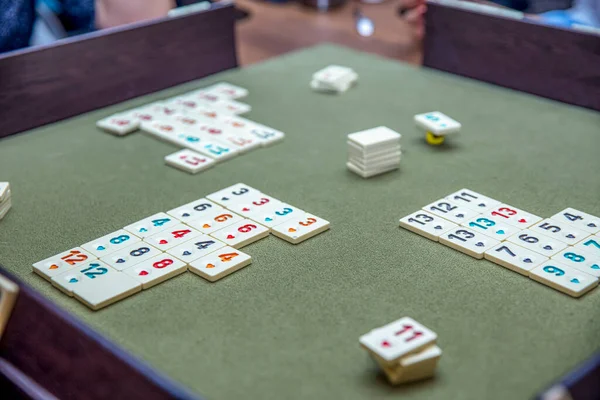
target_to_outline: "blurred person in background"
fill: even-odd
[[[33,45],[45,44],[64,37],[143,20],[166,16],[169,10],[176,6],[176,0],[0,0],[0,53]]]

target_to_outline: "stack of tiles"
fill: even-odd
[[[409,317],[404,317],[398,320],[372,331],[360,337],[360,344],[380,366],[390,382],[395,385],[428,378],[433,376],[442,353],[441,349],[436,344],[437,335],[432,331]]]
[[[354,133],[348,135],[348,151],[349,159],[347,163],[347,168],[351,171],[365,178],[367,178],[399,168],[401,157],[400,134],[386,127],[378,127]]]
[[[8,182],[0,182],[0,220],[3,219],[10,209],[12,205],[11,200],[11,193],[10,186]]]
[[[331,93],[343,93],[353,86],[358,79],[358,74],[350,68],[336,65],[332,65],[320,70],[313,74],[312,80],[310,85],[312,89],[318,92]]]

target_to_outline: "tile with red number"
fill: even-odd
[[[445,199],[441,199],[423,207],[423,210],[448,220],[456,224],[460,224],[473,218],[480,214],[474,210],[461,205],[451,200]]]
[[[550,219],[545,219],[531,226],[530,229],[556,239],[570,245],[573,245],[590,235],[585,231],[576,228],[571,225],[558,221]]]
[[[33,264],[33,271],[44,278],[48,280],[57,275],[61,274],[87,262],[97,259],[96,256],[86,251],[82,248],[77,247],[58,254]]]
[[[287,241],[293,244],[298,244],[329,229],[331,224],[328,221],[314,215],[305,212],[302,216],[294,218],[272,228],[272,231],[274,235]]]
[[[243,219],[243,220],[215,232],[211,233],[211,236],[223,242],[227,245],[236,248],[241,248],[268,236],[269,234],[269,229],[251,220]]]
[[[238,183],[231,186],[205,196],[210,200],[224,207],[230,208],[230,205],[249,201],[247,200],[261,194],[261,192],[243,183]]]
[[[216,110],[232,114],[244,114],[250,112],[252,108],[249,104],[233,100],[220,100],[213,103],[212,105]]]
[[[227,246],[216,251],[189,264],[189,271],[198,275],[211,282],[216,281],[232,273],[237,271],[251,263],[251,256],[237,249]]]
[[[237,213],[247,218],[261,214],[268,211],[273,208],[281,206],[284,203],[270,196],[261,193],[254,196],[250,196],[246,201],[235,204],[228,206],[228,208]]]
[[[165,163],[168,165],[180,170],[193,174],[203,171],[215,165],[216,163],[213,159],[188,149],[184,149],[169,155],[165,156]]]
[[[516,244],[536,252],[550,258],[550,257],[566,248],[567,244],[558,240],[537,232],[530,229],[526,229],[516,233],[508,238],[508,241]]]
[[[145,242],[138,242],[109,255],[103,256],[100,260],[117,270],[122,271],[157,255],[163,252]]]
[[[177,108],[173,107],[166,103],[160,102],[156,102],[130,111],[129,114],[132,117],[142,122],[147,122],[159,120],[165,120],[181,112]]]
[[[163,251],[169,249],[201,235],[200,232],[184,224],[178,224],[165,231],[160,232],[145,239],[146,242]]]
[[[223,210],[222,207],[205,198],[202,198],[186,204],[171,210],[167,211],[167,214],[174,217],[183,222],[185,222],[200,218],[207,214],[212,213],[213,210]]]
[[[205,234],[209,234],[233,224],[242,221],[244,218],[229,210],[223,209],[218,210],[214,210],[195,220],[186,222],[190,226]]]
[[[135,235],[123,229],[117,231],[94,240],[80,246],[85,250],[99,258],[117,251],[130,245],[141,241],[141,239]]]
[[[132,233],[137,236],[144,238],[157,233],[179,223],[179,221],[171,216],[167,215],[166,213],[160,212],[129,225],[123,228],[125,230]]]
[[[262,147],[261,142],[257,139],[249,134],[238,133],[230,132],[226,132],[220,140],[225,143],[236,148],[240,153],[244,153]]]
[[[484,213],[484,215],[489,215],[493,217],[496,217],[500,220],[510,225],[525,229],[534,224],[540,222],[543,218],[540,217],[533,214],[528,213],[513,206],[505,204],[502,204]]]
[[[558,213],[551,217],[551,219],[571,225],[578,229],[583,230],[592,234],[600,233],[600,217],[595,216],[572,208],[566,208],[566,209]]]
[[[244,97],[248,95],[248,90],[244,88],[225,82],[221,82],[202,89],[209,93],[213,93],[219,96],[224,96],[230,99],[236,99]]]
[[[207,107],[206,103],[192,96],[181,96],[173,99],[167,102],[167,105],[176,109],[183,111],[195,113],[209,112],[212,108]]]
[[[110,133],[120,136],[124,136],[130,133],[135,131],[139,129],[140,124],[139,120],[133,118],[125,114],[116,114],[98,121],[97,120],[96,126]]]
[[[190,262],[216,251],[225,246],[225,243],[218,240],[207,235],[201,235],[189,241],[167,250],[166,253],[170,254],[179,259],[189,264]]]
[[[161,254],[156,256],[134,266],[123,271],[123,273],[133,278],[141,284],[143,289],[147,289],[158,284],[187,271],[187,264],[184,262],[166,253]]]

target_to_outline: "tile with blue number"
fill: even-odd
[[[529,229],[533,231],[538,232],[555,239],[565,243],[569,245],[573,245],[577,243],[588,236],[590,236],[588,232],[578,229],[571,225],[552,219],[545,219],[531,226]]]
[[[255,122],[253,122],[253,125],[249,131],[249,134],[260,141],[263,147],[267,147],[277,143],[285,139],[285,134],[281,131],[275,129]]]
[[[439,237],[439,242],[445,245],[477,259],[482,259],[484,255],[484,252],[500,243],[499,241],[495,239],[466,227],[459,226],[446,232]]]
[[[579,297],[593,289],[598,285],[598,279],[595,277],[554,259],[551,259],[530,271],[529,276],[531,279],[544,284],[573,297]]]
[[[519,209],[513,206],[506,204],[501,204],[485,212],[484,216],[498,217],[498,220],[510,225],[515,226],[521,229],[525,229],[534,224],[540,222],[543,218]]]
[[[211,213],[215,210],[223,210],[223,207],[205,198],[202,198],[178,207],[174,209],[167,211],[167,214],[175,218],[184,223],[196,219],[200,218],[207,214]]]
[[[567,247],[565,243],[530,229],[526,229],[516,233],[507,239],[508,241],[529,249],[550,258],[555,254],[561,251]]]
[[[72,297],[74,289],[88,281],[102,280],[110,274],[116,274],[120,272],[97,259],[80,265],[75,268],[52,277],[51,282],[53,286],[60,290],[65,294]]]
[[[497,217],[484,216],[480,215],[473,218],[472,219],[461,224],[462,226],[466,226],[475,231],[486,235],[501,241],[505,240],[512,235],[521,231],[518,227],[513,226],[503,223]]]
[[[528,276],[529,271],[533,269],[542,263],[547,261],[549,258],[533,251],[513,243],[504,241],[485,251],[484,258],[513,271]]]
[[[271,229],[275,226],[285,222],[291,219],[304,214],[305,212],[289,204],[279,202],[270,206],[269,208],[247,218],[249,218]]]
[[[480,214],[476,211],[458,204],[452,200],[445,199],[441,199],[423,207],[423,210],[448,220],[456,224],[460,224],[473,218]]]
[[[481,213],[488,211],[497,206],[501,204],[501,202],[468,189],[464,188],[460,190],[446,197],[446,198],[466,207],[477,211]]]
[[[596,277],[600,279],[600,256],[596,256],[592,253],[586,250],[570,246],[552,257],[552,259],[558,260],[565,264]]]
[[[577,210],[573,208],[566,208],[566,209],[552,216],[551,219],[571,225],[576,228],[594,234],[600,233],[600,218],[596,216]]]
[[[165,251],[175,257],[189,264],[189,263],[207,255],[225,246],[225,243],[207,235],[201,235],[195,238]]]
[[[117,231],[104,236],[84,244],[80,246],[85,250],[99,258],[117,251],[130,245],[142,241],[139,237],[123,229]]]
[[[58,254],[33,264],[33,271],[44,278],[48,280],[52,279],[53,277],[75,268],[97,258],[96,256],[87,251],[82,248],[77,247]]]
[[[204,234],[209,234],[223,228],[241,221],[245,218],[229,210],[221,209],[219,210],[214,210],[193,221],[188,221],[187,224]]]
[[[187,263],[167,253],[162,253],[157,255],[123,271],[123,273],[129,276],[139,282],[144,290],[154,286],[187,271]]]
[[[457,227],[457,225],[445,219],[422,210],[415,212],[400,219],[399,223],[401,227],[437,242],[440,235],[449,230]]]
[[[134,234],[135,235],[144,238],[159,232],[179,223],[177,219],[162,212],[161,212],[124,227],[123,229]]]
[[[153,257],[163,252],[145,242],[139,242],[128,246],[118,251],[100,258],[100,260],[115,269],[121,271],[131,267],[145,260]]]
[[[211,282],[214,282],[227,276],[237,271],[251,263],[251,256],[239,250],[232,247],[227,246],[220,249],[194,261],[189,264],[189,271],[194,273]]]
[[[201,233],[187,225],[183,224],[177,224],[166,230],[160,232],[145,239],[146,242],[163,251],[169,249],[201,235]]]
[[[230,205],[245,202],[249,199],[261,194],[259,190],[255,189],[250,186],[243,183],[238,183],[231,186],[205,196],[210,200],[224,207],[230,208]]]
[[[593,235],[595,236],[590,236],[584,239],[578,243],[573,246],[577,249],[581,249],[584,251],[588,252],[596,257],[600,258],[600,235]]]
[[[419,127],[438,136],[443,136],[460,132],[461,124],[448,116],[437,111],[414,115],[414,123]]]

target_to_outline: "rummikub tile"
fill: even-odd
[[[496,217],[484,216],[480,215],[472,219],[461,224],[461,225],[469,228],[476,232],[482,233],[495,239],[502,241],[514,234],[521,231],[518,227],[506,224],[502,222]]]
[[[478,259],[482,259],[484,252],[491,248],[499,243],[499,241],[483,234],[475,232],[468,228],[460,226],[456,228],[448,231],[439,237],[439,242],[447,246],[471,256]]]
[[[284,203],[277,203],[265,210],[249,217],[247,217],[269,228],[273,228],[273,227],[298,216],[304,215],[305,212],[291,205]]]
[[[495,207],[500,205],[501,202],[468,189],[464,188],[446,197],[448,199],[453,201],[458,204],[477,211],[483,213],[490,210]]]
[[[531,271],[529,275],[531,279],[544,284],[569,295],[573,297],[579,297],[596,287],[598,284],[598,279],[579,270],[571,267],[552,258]]]
[[[174,217],[183,222],[186,222],[203,217],[203,216],[212,212],[217,209],[222,210],[222,207],[205,198],[202,198],[186,204],[171,210],[167,211],[167,214]]]
[[[189,263],[220,249],[220,248],[225,247],[225,243],[207,235],[201,235],[187,242],[167,250],[166,253],[170,254],[175,257],[189,264]]]
[[[417,126],[438,136],[448,135],[459,132],[461,128],[461,124],[453,119],[442,113],[437,111],[414,115],[414,120]]]
[[[209,234],[233,224],[242,221],[244,218],[229,210],[222,209],[218,210],[214,210],[210,213],[205,214],[204,216],[189,222],[188,220],[187,224],[204,234]]]
[[[67,295],[73,297],[73,292],[76,287],[88,281],[93,282],[97,279],[99,280],[105,278],[105,274],[117,274],[119,272],[97,259],[78,266],[68,271],[62,273],[53,277],[51,280],[52,285]]]
[[[456,224],[460,224],[471,219],[479,214],[478,212],[466,207],[459,205],[451,200],[441,199],[424,207],[423,210],[425,210],[432,214],[442,217]]]
[[[269,235],[269,229],[253,221],[244,218],[243,220],[215,232],[211,233],[211,236],[221,241],[227,245],[236,248],[240,248],[266,237]]]
[[[261,193],[253,196],[249,196],[245,201],[240,201],[239,203],[228,206],[231,210],[247,218],[258,215],[274,207],[281,206],[282,202],[270,196]]]
[[[189,264],[189,271],[198,275],[211,282],[216,281],[250,264],[251,260],[251,256],[240,251],[240,250],[227,246],[216,251]]]
[[[77,247],[58,254],[33,264],[33,271],[44,278],[48,280],[52,279],[55,276],[73,269],[90,261],[97,259],[97,257],[81,248]]]
[[[600,256],[595,256],[587,251],[580,248],[575,248],[570,246],[552,257],[553,260],[557,260],[563,263],[600,279]]]
[[[85,250],[99,258],[117,251],[132,244],[140,241],[141,239],[135,235],[125,230],[119,230],[82,245],[80,246]]]
[[[169,230],[162,231],[145,239],[146,242],[163,251],[171,248],[188,241],[196,237],[201,235],[201,233],[187,225],[181,224],[172,226]]]
[[[600,235],[596,235],[594,236],[590,236],[584,239],[575,245],[574,248],[578,249],[582,249],[584,251],[588,252],[598,258],[600,258]]]
[[[260,124],[254,122],[252,127],[249,131],[249,134],[258,139],[263,147],[267,147],[277,143],[285,139],[285,134],[282,132],[273,128]]]
[[[242,202],[246,202],[251,198],[255,197],[261,194],[261,192],[243,183],[238,183],[231,186],[208,195],[207,198],[212,201],[225,207],[228,207],[232,204],[237,204]]]
[[[216,163],[213,159],[188,149],[184,149],[166,156],[164,162],[168,165],[183,171],[193,174],[203,171],[215,165]]]
[[[135,131],[139,128],[140,124],[139,120],[133,118],[127,115],[123,114],[118,114],[99,120],[96,124],[96,126],[110,133],[114,134],[118,136],[123,136]]]
[[[147,289],[158,284],[187,271],[187,264],[184,262],[169,254],[163,253],[127,269],[123,272],[137,281],[141,284],[143,289]]]
[[[226,82],[221,82],[203,89],[210,93],[214,93],[220,96],[224,96],[231,99],[236,99],[244,97],[248,95],[248,90],[239,86],[234,85]]]
[[[564,243],[529,229],[516,233],[507,239],[508,241],[529,249],[545,256],[550,257],[559,252],[568,246]]]
[[[329,221],[308,213],[304,213],[300,218],[296,217],[272,228],[272,233],[276,236],[293,244],[298,244],[329,229],[330,225]]]
[[[103,257],[100,260],[115,269],[120,271],[124,270],[162,253],[162,251],[144,242],[138,242],[111,254]]]
[[[498,218],[498,220],[510,225],[515,226],[521,229],[525,229],[532,225],[542,221],[541,217],[531,214],[512,206],[506,204],[502,204],[485,212],[483,216],[489,216]]]
[[[510,242],[502,242],[483,253],[485,258],[499,265],[526,276],[528,276],[529,271],[533,269],[542,263],[547,261],[548,258],[536,252]]]
[[[401,227],[437,242],[439,240],[439,236],[450,229],[455,229],[457,225],[443,218],[434,215],[422,210],[420,210],[402,218],[399,222]]]
[[[169,228],[179,223],[177,219],[162,212],[150,216],[123,228],[125,230],[141,238],[147,237]]]
[[[560,241],[570,245],[573,245],[590,235],[585,231],[577,229],[571,225],[550,219],[545,219],[531,226],[529,229]]]
[[[558,213],[551,217],[551,219],[571,225],[576,228],[590,233],[595,234],[600,232],[600,218],[596,216],[577,210],[573,208],[566,208],[566,209]]]

